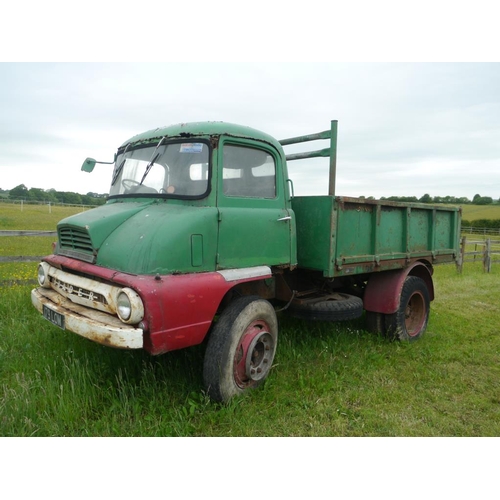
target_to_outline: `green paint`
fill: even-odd
[[[63,220],[58,226],[59,231],[69,231],[77,248],[81,237],[80,259],[93,259],[97,265],[134,274],[165,274],[198,272],[263,265],[319,270],[327,278],[403,267],[409,259],[422,258],[430,262],[438,256],[445,261],[452,261],[457,257],[460,220],[459,209],[334,197],[335,183],[337,122],[333,121],[330,130],[279,142],[271,136],[248,127],[218,122],[181,124],[152,130],[133,137],[121,145],[115,159],[130,157],[132,162],[122,171],[115,167],[118,186],[114,193],[136,193],[111,197],[104,206]],[[330,195],[291,198],[286,158],[330,156]],[[330,147],[321,151],[285,156],[282,145],[330,138]],[[141,166],[134,184],[127,181],[135,170],[131,155],[139,148],[147,159]],[[176,155],[175,169],[168,163],[174,156],[166,152],[169,144]],[[153,169],[141,181],[145,164]],[[59,251],[70,251],[61,239]],[[203,190],[196,190],[196,182],[204,184]],[[129,187],[123,188],[122,172]],[[200,152],[203,143],[205,152],[202,161]],[[87,171],[95,160],[88,159]]]
[[[397,264],[396,260],[422,258],[432,262],[435,255],[448,255],[448,261],[453,261],[458,254],[458,208],[437,208],[429,205],[407,204],[325,196],[301,197],[293,199],[293,209],[297,218],[297,242],[299,266],[310,269],[322,271],[323,275],[330,277],[392,269],[404,266],[404,262]]]

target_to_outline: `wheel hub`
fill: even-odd
[[[250,324],[241,340],[236,353],[234,371],[236,383],[241,387],[246,386],[265,378],[271,368],[275,347],[273,338],[265,322],[257,321]]]
[[[407,331],[410,336],[414,336],[421,330],[422,326],[425,321],[425,304],[422,295],[416,292],[410,299],[405,310],[405,322]]]

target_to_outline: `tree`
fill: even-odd
[[[419,202],[424,203],[431,203],[432,201],[432,199],[430,195],[426,193],[419,199]]]
[[[21,184],[10,190],[9,194],[9,198],[12,199],[26,199],[28,196],[28,188],[23,184]]]
[[[82,199],[80,194],[72,192],[62,192],[63,202],[63,203],[81,205],[82,203]]]
[[[31,188],[28,192],[29,200],[34,201],[44,201],[48,198],[44,190],[40,188]]]
[[[493,203],[493,199],[490,197],[479,197],[479,198],[475,200],[475,204],[480,205],[486,205],[491,204]]]

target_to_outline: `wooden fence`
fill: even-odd
[[[40,231],[32,230],[34,231],[4,230],[0,230],[0,237],[13,237],[32,236],[57,236],[57,231]],[[36,262],[40,261],[43,256],[0,256],[0,263],[5,262]]]
[[[466,235],[461,238],[460,253],[459,263],[457,265],[459,271],[462,272],[464,262],[482,262],[485,272],[491,272],[491,267],[492,263],[500,263],[500,240],[493,240],[489,238],[482,240],[468,240]]]
[[[466,235],[461,238],[460,251],[460,257],[457,266],[461,273],[464,262],[475,262],[482,261],[485,272],[490,272],[492,263],[500,262],[500,240],[493,240],[489,238],[482,240],[468,240]],[[57,231],[19,231],[15,230],[11,231],[5,230],[0,230],[0,237],[43,236],[57,236]],[[43,256],[0,256],[0,263],[5,262],[38,262]]]

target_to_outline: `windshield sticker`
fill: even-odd
[[[203,148],[203,144],[201,143],[184,143],[180,145],[180,153],[202,153]]]

